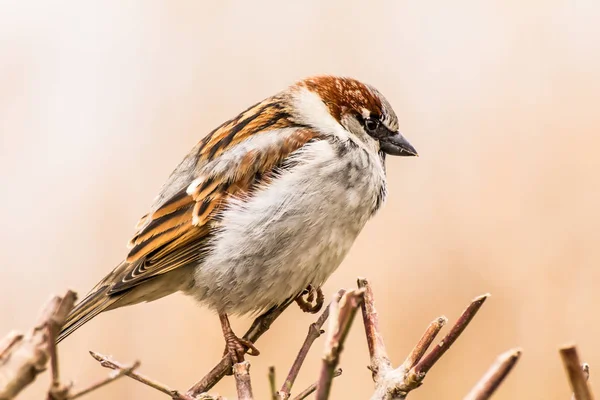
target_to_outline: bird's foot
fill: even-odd
[[[315,289],[311,284],[306,289],[297,296],[295,300],[298,305],[302,311],[313,314],[318,313],[321,309],[324,303],[324,295],[320,287]],[[306,296],[306,298],[303,297]]]
[[[229,354],[233,364],[239,363],[244,361],[244,355],[247,353],[252,356],[257,356],[261,353],[259,351],[252,342],[246,339],[237,337],[231,328],[226,314],[219,314],[224,337],[226,342],[226,347],[223,356]]]
[[[244,356],[246,353],[251,356],[257,356],[261,353],[254,345],[251,341],[233,335],[225,338],[226,342],[226,347],[224,351],[223,356],[229,354],[233,364],[239,363],[244,361]]]

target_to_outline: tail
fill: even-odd
[[[57,339],[56,343],[60,342],[80,327],[102,312],[106,310],[120,298],[120,295],[108,295],[109,286],[102,286],[90,292],[82,301],[80,301],[73,309],[68,316]]]
[[[146,260],[143,258],[132,263],[124,261],[94,287],[82,301],[78,303],[68,316],[57,339],[57,344],[80,327],[102,312],[123,306],[155,300],[180,290],[185,279],[189,277],[190,271],[185,268],[179,268],[175,271],[166,270],[156,275],[144,274],[146,266],[142,263]],[[141,283],[145,286],[141,292],[136,290]],[[128,280],[124,279],[131,274],[132,278]],[[182,257],[176,256],[177,261]],[[136,275],[140,270],[140,274]]]
[[[57,339],[56,343],[60,342],[80,327],[102,312],[108,309],[122,297],[125,293],[108,294],[113,284],[115,277],[119,276],[128,265],[128,262],[122,262],[90,291],[85,298],[78,303],[70,313],[67,318]]]

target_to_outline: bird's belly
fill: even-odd
[[[284,173],[274,182],[245,201],[237,200],[224,212],[221,227],[212,240],[209,252],[201,264],[196,267],[194,294],[199,300],[218,311],[236,314],[243,314],[265,310],[300,292],[310,284],[320,286],[339,265],[373,211],[378,189],[373,188],[372,182],[359,180],[351,185],[340,182],[338,174],[345,166],[326,165],[309,175],[300,169]]]

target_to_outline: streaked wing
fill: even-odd
[[[289,115],[277,107],[278,103],[265,102],[255,106],[213,132],[194,149],[197,168],[184,187],[170,197],[163,199],[157,207],[139,222],[140,228],[130,242],[130,251],[127,258],[127,268],[114,277],[108,294],[115,294],[135,286],[147,279],[198,260],[202,254],[203,247],[212,230],[218,223],[218,216],[231,199],[250,195],[260,184],[264,184],[290,154],[318,136],[312,129],[296,124],[289,120]]]
[[[126,259],[94,287],[69,315],[58,338],[57,343],[103,311],[118,306],[131,293],[130,289],[152,278],[184,266],[193,265],[202,258],[210,236],[218,225],[220,213],[232,199],[252,195],[253,190],[260,190],[274,175],[293,164],[288,162],[290,155],[310,141],[318,138],[318,134],[310,128],[294,120],[287,108],[290,103],[277,95],[249,108],[233,119],[226,122],[212,132],[193,148],[171,175],[159,194],[149,214],[143,217],[138,224],[136,233],[130,242],[130,251]]]

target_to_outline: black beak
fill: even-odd
[[[390,155],[401,156],[419,156],[415,148],[397,131],[394,135],[387,136],[380,138],[380,147],[383,152]]]

